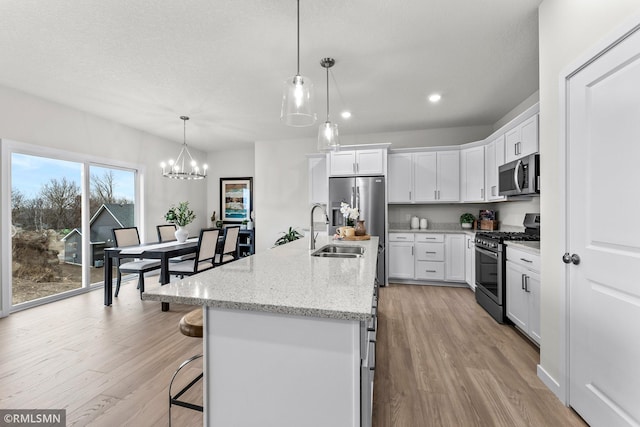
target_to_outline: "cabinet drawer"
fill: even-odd
[[[415,236],[415,241],[418,242],[444,242],[444,234],[436,233],[416,233]]]
[[[436,280],[440,281],[444,281],[444,262],[424,261],[416,261],[415,266],[415,275],[416,279]]]
[[[421,261],[444,261],[444,243],[419,242],[415,244],[415,252],[416,260]]]
[[[507,260],[511,261],[516,264],[520,265],[537,272],[540,272],[540,256],[521,249],[510,246],[507,246]]]
[[[415,241],[414,240],[414,234],[412,233],[390,233],[389,236],[389,241],[411,242]]]

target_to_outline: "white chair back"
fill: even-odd
[[[224,247],[222,253],[225,254],[235,251],[237,249],[238,239],[240,228],[238,227],[227,227],[225,230],[225,234]]]
[[[175,235],[176,228],[175,224],[168,224],[166,225],[160,225],[156,226],[157,228],[158,238],[159,242],[166,242],[178,240]]]
[[[116,247],[139,245],[140,241],[138,232],[137,227],[129,227],[127,228],[123,228],[113,229],[114,241]]]
[[[218,240],[220,229],[203,229],[201,231],[199,245],[198,257],[197,262],[199,263],[208,260],[212,260],[215,256]]]

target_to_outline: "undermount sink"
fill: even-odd
[[[364,247],[357,246],[343,245],[333,245],[329,244],[322,247],[316,251],[311,254],[311,256],[320,257],[352,258],[357,258],[362,257],[365,251]]]

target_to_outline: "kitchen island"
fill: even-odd
[[[142,299],[204,306],[204,425],[357,426],[369,424],[375,347],[370,329],[376,329],[372,317],[372,303],[374,295],[378,238],[373,236],[369,241],[335,242],[326,237],[318,237],[317,249],[328,243],[361,246],[366,250],[361,258],[312,257],[308,237],[259,253],[144,293]]]

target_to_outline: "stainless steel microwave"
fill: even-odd
[[[499,167],[499,195],[506,196],[535,195],[540,193],[539,162],[539,154],[534,154],[505,164]]]

